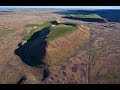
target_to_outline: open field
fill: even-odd
[[[9,12],[0,12],[0,84],[17,84],[20,80],[25,79],[24,84],[78,84],[76,83],[83,84],[93,83],[98,84],[109,84],[113,83],[118,84],[120,83],[120,53],[120,23],[116,22],[112,22],[113,21],[115,20],[112,15],[112,20],[109,18],[107,18],[110,22],[103,23],[95,22],[90,22],[79,20],[64,18],[63,17],[66,13],[71,15],[75,14],[83,18],[100,18],[106,15],[101,14],[102,11],[91,11],[94,15],[87,11],[87,15],[81,15],[83,11],[74,11],[66,12],[58,10],[16,10]],[[15,54],[16,49],[24,50],[22,58],[20,55]],[[53,20],[60,21],[60,24],[56,25],[51,24],[50,21]],[[36,63],[41,65],[34,66]],[[45,63],[39,62],[40,60]],[[46,80],[44,81],[45,76]],[[51,25],[51,27],[47,26]]]

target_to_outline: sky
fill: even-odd
[[[0,8],[58,8],[65,9],[63,8],[72,9],[120,9],[120,6],[0,6]]]

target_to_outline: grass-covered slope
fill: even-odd
[[[50,31],[51,30],[50,34],[48,36],[48,40],[52,40],[61,36],[63,36],[68,33],[70,33],[75,30],[76,30],[77,26],[76,24],[68,22],[60,23],[57,24],[59,25],[53,25],[51,22],[53,21],[48,21],[40,25],[38,24],[29,24],[24,27],[31,27],[32,29],[30,32],[23,37],[23,40],[27,40],[26,41],[31,38],[32,35],[37,32],[50,25],[51,25]]]
[[[51,27],[51,31],[49,35],[48,34],[48,39],[49,41],[54,39],[65,35],[66,34],[73,32],[77,27],[70,26],[66,25],[59,25]]]
[[[76,15],[72,14],[74,15],[70,14],[72,15],[67,15],[70,16],[82,18],[102,18],[102,17],[96,14],[80,14]]]
[[[39,25],[40,24],[28,24],[24,27],[32,27],[32,31],[31,29],[30,33],[26,34],[23,38],[23,40],[27,40],[26,41],[31,38],[32,35],[37,32],[50,25],[52,24],[50,22],[52,21],[48,21],[44,23]],[[35,27],[37,28],[34,28]]]
[[[89,28],[88,28],[84,26],[79,26],[76,30],[71,33],[68,34],[62,37],[60,37],[54,40],[50,41],[49,42],[48,46],[46,50],[46,56],[45,61],[48,65],[52,66],[61,64],[63,61],[67,60],[72,57],[78,54],[82,48],[89,40],[90,35],[90,31]]]
[[[79,14],[75,15],[73,14],[69,14],[62,17],[65,18],[78,20],[81,20],[91,22],[107,22],[107,20],[106,20],[97,14]]]
[[[24,36],[25,40],[26,40],[30,39],[33,34],[38,31],[42,30],[42,28],[47,27],[49,25],[51,25],[50,30],[50,32],[47,37],[48,44],[46,48],[46,55],[44,60],[46,64],[51,65],[49,66],[53,66],[59,64],[64,61],[75,55],[79,53],[83,46],[88,42],[90,35],[90,33],[89,28],[86,27],[81,25],[81,26],[74,23],[69,22],[65,22],[56,24],[57,25],[47,22],[47,25],[46,23],[41,25],[37,25],[37,28],[34,28],[30,31],[31,32],[27,34],[25,38]],[[30,24],[29,26],[31,26]],[[32,26],[34,27],[34,25]]]

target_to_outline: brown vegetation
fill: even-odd
[[[120,83],[120,72],[119,74],[120,68],[120,23],[103,23],[105,24],[99,23],[91,23],[74,20],[64,19],[66,18],[61,18],[60,15],[50,13],[53,11],[35,11],[37,10],[29,11],[22,11],[18,10],[11,14],[0,15],[0,25],[3,26],[9,27],[10,29],[14,29],[15,31],[5,35],[5,37],[0,37],[0,83],[3,84],[16,84],[23,76],[27,77],[23,84],[58,84],[62,83],[64,84],[69,83],[73,84],[74,83],[84,84],[89,83],[96,83],[100,84],[113,83]],[[45,58],[45,62],[49,65],[50,74],[48,78],[44,81],[42,81],[44,73],[46,72],[44,69],[40,68],[32,67],[25,64],[19,57],[14,54],[14,50],[18,48],[18,42],[19,44],[22,40],[22,39],[27,32],[25,27],[24,26],[28,24],[40,24],[50,19],[51,17],[55,17],[56,19],[61,21],[78,23],[80,26],[80,28],[72,33],[63,37],[61,37],[49,42],[47,49],[47,54]],[[89,63],[91,69],[90,73],[88,71],[88,65]],[[90,43],[89,42],[88,44],[89,40],[91,40]],[[88,77],[89,77],[89,81],[88,82]],[[90,78],[88,75],[90,74]],[[89,61],[90,58],[90,63]]]

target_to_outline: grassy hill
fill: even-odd
[[[88,28],[84,26],[80,26],[75,30],[74,31],[74,32],[68,34],[62,37],[56,38],[55,40],[49,41],[48,48],[47,46],[46,52],[46,56],[45,61],[48,65],[52,66],[61,64],[64,60],[65,61],[79,53],[84,45],[89,41],[90,33],[90,32],[89,28]]]
[[[106,20],[97,14],[79,14],[75,15],[73,14],[69,14],[62,17],[65,18],[72,19],[85,21],[92,22],[107,22],[107,20]]]
[[[49,41],[54,39],[65,35],[66,34],[73,32],[77,27],[70,26],[66,25],[59,25],[51,27],[51,31],[49,35],[48,34],[48,39]]]
[[[51,22],[53,21],[48,21],[40,25],[38,24],[29,24],[24,27],[31,27],[31,31],[23,37],[23,40],[27,40],[30,39],[33,34],[41,30],[46,27],[51,25],[51,29],[50,27],[51,31],[50,34],[48,36],[48,40],[52,40],[61,36],[63,36],[68,33],[70,33],[76,29],[77,27],[78,26],[74,23],[67,22],[59,23],[57,24],[59,25],[53,25]]]
[[[26,40],[30,39],[34,33],[38,32],[36,31],[41,31],[42,29],[43,28],[48,27],[46,26],[51,25],[50,29],[50,33],[47,35],[48,47],[46,49],[46,54],[44,62],[47,62],[45,63],[51,66],[59,64],[63,61],[66,60],[71,57],[79,53],[80,49],[88,42],[90,34],[89,28],[85,27],[86,26],[81,26],[74,23],[68,22],[56,23],[56,25],[52,23],[49,21],[43,24],[39,25],[31,24],[33,25],[26,25],[30,27],[36,27],[32,29],[31,30],[27,35],[24,35],[26,36],[22,39]]]
[[[28,28],[26,27],[31,27],[33,29],[31,30],[30,31],[30,32],[26,34],[23,38],[23,40],[26,40],[26,42],[29,38],[30,40],[30,38],[33,34],[37,32],[50,25],[52,24],[50,22],[52,21],[48,21],[42,24],[28,24],[24,27]],[[37,28],[34,28],[35,27]]]

